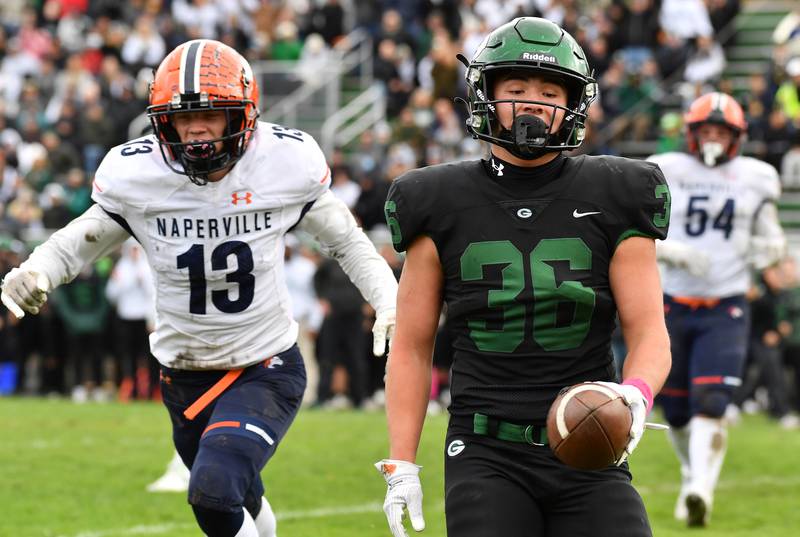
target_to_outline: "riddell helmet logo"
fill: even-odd
[[[524,60],[545,62],[552,63],[558,63],[556,57],[551,55],[539,53],[535,53],[523,52],[520,58]]]

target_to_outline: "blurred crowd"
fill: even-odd
[[[166,52],[190,38],[214,38],[231,45],[253,62],[264,60],[292,61],[301,66],[335,47],[354,29],[366,30],[373,42],[372,72],[387,96],[386,119],[331,155],[332,191],[348,205],[398,275],[403,260],[392,251],[382,208],[391,180],[412,168],[451,160],[482,157],[486,148],[465,134],[465,112],[452,98],[466,96],[458,52],[469,58],[490,30],[519,15],[543,16],[561,25],[582,43],[599,84],[600,98],[590,111],[589,134],[580,152],[624,154],[623,142],[651,142],[654,153],[681,148],[681,110],[688,101],[714,87],[737,96],[748,114],[750,151],[781,169],[785,187],[800,189],[800,11],[788,15],[774,31],[772,61],[763,61],[763,71],[737,79],[723,77],[731,47],[737,44],[734,20],[742,8],[736,0],[316,0],[3,0],[0,13],[0,275],[23,260],[34,246],[89,207],[93,174],[108,149],[142,133],[146,125],[147,83]],[[4,309],[0,315],[0,393],[70,394],[77,399],[157,398],[157,370],[144,342],[150,323],[147,264],[136,244],[131,244],[87,270],[73,283],[58,289],[41,315],[17,321]],[[384,361],[370,358],[368,334],[372,313],[343,274],[304,237],[290,237],[287,246],[287,271],[307,356],[319,379],[308,396],[319,405],[367,407],[380,404]],[[445,329],[437,341],[432,401],[445,403],[449,354]]]

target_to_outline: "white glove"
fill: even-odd
[[[0,298],[5,306],[19,319],[23,318],[26,311],[34,315],[39,313],[39,309],[47,301],[47,293],[50,289],[50,283],[45,275],[33,271],[14,268],[2,279],[2,291]]]
[[[422,511],[422,499],[423,495],[419,476],[420,466],[406,461],[385,459],[375,463],[375,467],[383,474],[388,486],[383,508],[393,537],[409,537],[402,524],[403,508],[406,508],[413,528],[418,532],[424,530],[425,526]]]
[[[669,240],[667,241],[657,241],[657,259],[676,267],[685,270],[695,277],[705,277],[709,271],[710,265],[710,259],[708,255],[686,244]]]
[[[786,241],[783,236],[770,238],[766,237],[752,237],[749,247],[750,253],[748,260],[756,269],[761,270],[770,266],[779,261],[785,256],[786,250]]]
[[[633,385],[601,381],[596,383],[604,386],[618,393],[623,399],[630,409],[632,416],[632,422],[629,435],[630,439],[623,453],[615,463],[618,467],[627,459],[636,447],[641,439],[645,428],[645,421],[647,413],[648,402],[645,396],[640,389]]]
[[[378,357],[383,356],[387,349],[387,341],[390,342],[394,334],[396,318],[396,312],[395,308],[391,308],[380,311],[376,313],[376,319],[372,329],[373,335],[373,354]]]

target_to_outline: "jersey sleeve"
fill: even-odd
[[[124,206],[120,197],[120,193],[125,190],[119,183],[119,180],[115,180],[115,173],[118,163],[113,150],[106,154],[96,172],[92,186],[92,199],[103,209],[110,214],[124,217]]]
[[[620,213],[621,219],[619,233],[616,239],[616,245],[630,236],[644,236],[662,240],[666,238],[669,226],[671,198],[669,188],[664,176],[658,165],[652,162],[637,161],[633,173],[626,174],[626,179],[621,186],[625,189],[619,193],[618,198],[621,202]]]
[[[391,184],[384,207],[386,222],[391,232],[393,247],[398,252],[404,252],[417,236],[429,234],[428,226],[430,220],[427,208],[433,196],[420,196],[420,192],[425,180],[418,171],[411,171],[396,179]]]
[[[312,202],[319,198],[325,191],[329,190],[331,182],[331,172],[324,154],[316,141],[312,136],[305,134],[307,143],[303,145],[304,152],[300,157],[306,168],[307,188],[307,201]]]

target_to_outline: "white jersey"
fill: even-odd
[[[293,318],[284,276],[283,235],[299,222],[312,203],[329,190],[330,173],[324,156],[312,136],[261,121],[244,155],[221,181],[199,186],[167,168],[154,135],[139,138],[111,150],[97,171],[92,197],[99,205],[130,231],[145,249],[152,269],[156,291],[156,327],[151,336],[151,351],[163,365],[184,369],[219,369],[246,366],[290,348],[296,340],[298,328]]]
[[[669,295],[714,298],[744,294],[750,285],[750,273],[748,262],[750,246],[757,227],[757,219],[767,217],[774,221],[768,228],[780,230],[773,205],[780,195],[780,183],[776,170],[767,163],[753,158],[740,156],[718,166],[707,167],[691,154],[673,152],[653,156],[647,159],[658,164],[667,180],[671,196],[671,212],[669,230],[666,243],[673,241],[685,244],[708,256],[710,265],[705,277],[694,276],[685,270],[672,266],[665,266],[662,275],[664,292]],[[763,208],[769,204],[773,204],[766,212]]]

